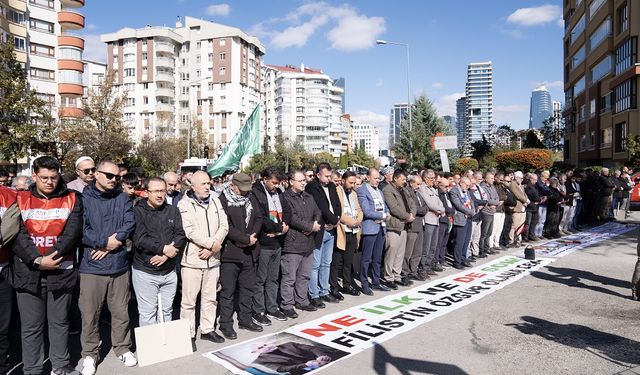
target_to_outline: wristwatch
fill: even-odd
[[[43,257],[41,256],[39,257],[37,257],[33,262],[33,267],[36,269],[40,269],[41,264]]]

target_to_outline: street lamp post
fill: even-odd
[[[412,162],[413,149],[412,138],[412,110],[411,97],[410,74],[410,64],[409,45],[406,43],[395,42],[383,40],[378,40],[375,42],[379,45],[395,45],[404,46],[406,51],[406,60],[407,68],[406,72],[407,74],[407,100],[408,104],[409,126],[409,153],[410,151],[409,160],[409,166]],[[395,128],[394,130],[394,140],[395,138]]]

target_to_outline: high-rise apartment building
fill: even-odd
[[[483,135],[487,136],[491,131],[493,123],[493,76],[492,61],[473,63],[468,64],[466,89],[465,93],[466,111],[466,122],[465,145],[468,148],[473,142],[482,141]]]
[[[380,152],[379,135],[379,129],[373,125],[369,124],[361,124],[355,123],[353,126],[353,135],[352,137],[353,147],[364,148],[365,152],[369,155],[375,158],[379,157]]]
[[[344,92],[342,88],[335,86],[333,80],[319,69],[308,68],[303,65],[297,66],[288,65],[282,66],[268,65],[263,70],[263,76],[265,80],[266,120],[267,137],[272,140],[279,136],[290,142],[296,142],[302,145],[306,151],[313,153],[328,152],[337,157],[346,151],[348,132],[342,120],[342,99]]]
[[[635,0],[564,0],[564,13],[565,31],[563,44],[564,50],[564,73],[565,105],[563,113],[566,130],[564,149],[565,162],[576,166],[599,165],[611,166],[623,164],[628,160],[626,137],[640,134],[640,121],[637,92],[640,81],[640,67],[638,63],[638,37],[640,33],[640,2]]]
[[[465,145],[466,141],[467,125],[466,121],[467,116],[466,101],[466,97],[462,97],[456,100],[456,129],[457,141],[458,147],[462,147]]]
[[[175,28],[150,26],[140,29],[124,28],[114,33],[101,35],[101,40],[107,44],[108,56],[108,68],[116,71],[116,84],[128,93],[124,116],[134,140],[138,141],[145,136],[167,136],[193,134],[199,125],[207,138],[210,147],[220,148],[230,141],[261,99],[261,67],[265,50],[259,40],[236,28],[186,16],[184,23],[179,19]]]
[[[401,124],[404,119],[408,113],[408,104],[404,103],[400,103],[398,104],[394,104],[390,112],[389,138],[388,145],[389,150],[393,150],[396,143],[400,142]]]
[[[529,130],[534,128],[539,129],[544,126],[544,121],[548,120],[552,116],[553,112],[551,97],[546,87],[542,86],[535,89],[532,93],[530,101],[530,107]]]
[[[346,81],[344,77],[339,77],[341,78],[336,78],[334,81],[334,86],[341,88],[343,90],[342,99],[342,112],[347,114],[346,109],[346,102],[345,98],[346,92]]]
[[[84,6],[84,0],[0,0],[0,38],[4,43],[13,37],[16,58],[25,65],[30,87],[38,93],[39,97],[49,103],[54,112],[54,116],[58,115],[63,118],[78,118],[83,116],[81,100],[84,90],[83,76],[84,66],[83,60],[84,40],[75,34],[84,28],[86,18],[76,10]]]

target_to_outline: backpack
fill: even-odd
[[[505,187],[506,197],[506,198],[504,202],[504,206],[511,207],[515,207],[517,204],[517,200],[515,196],[511,191],[510,189],[506,188]]]

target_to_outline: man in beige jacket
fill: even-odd
[[[515,172],[513,181],[510,183],[509,188],[516,198],[517,202],[516,206],[514,207],[512,227],[509,236],[510,247],[515,247],[519,246],[518,238],[522,230],[526,215],[525,212],[526,205],[530,203],[528,198],[524,191],[524,187],[522,185],[524,174],[520,171]]]
[[[218,198],[210,194],[211,182],[209,175],[203,171],[197,171],[191,178],[191,189],[187,191],[178,204],[182,219],[184,230],[188,241],[181,262],[182,292],[180,319],[189,319],[193,349],[196,350],[195,343],[196,329],[195,312],[197,295],[201,294],[200,326],[201,339],[219,343],[224,342],[224,338],[214,331],[217,304],[216,297],[218,281],[220,273],[220,254],[221,246],[228,232],[228,223],[227,216]]]

